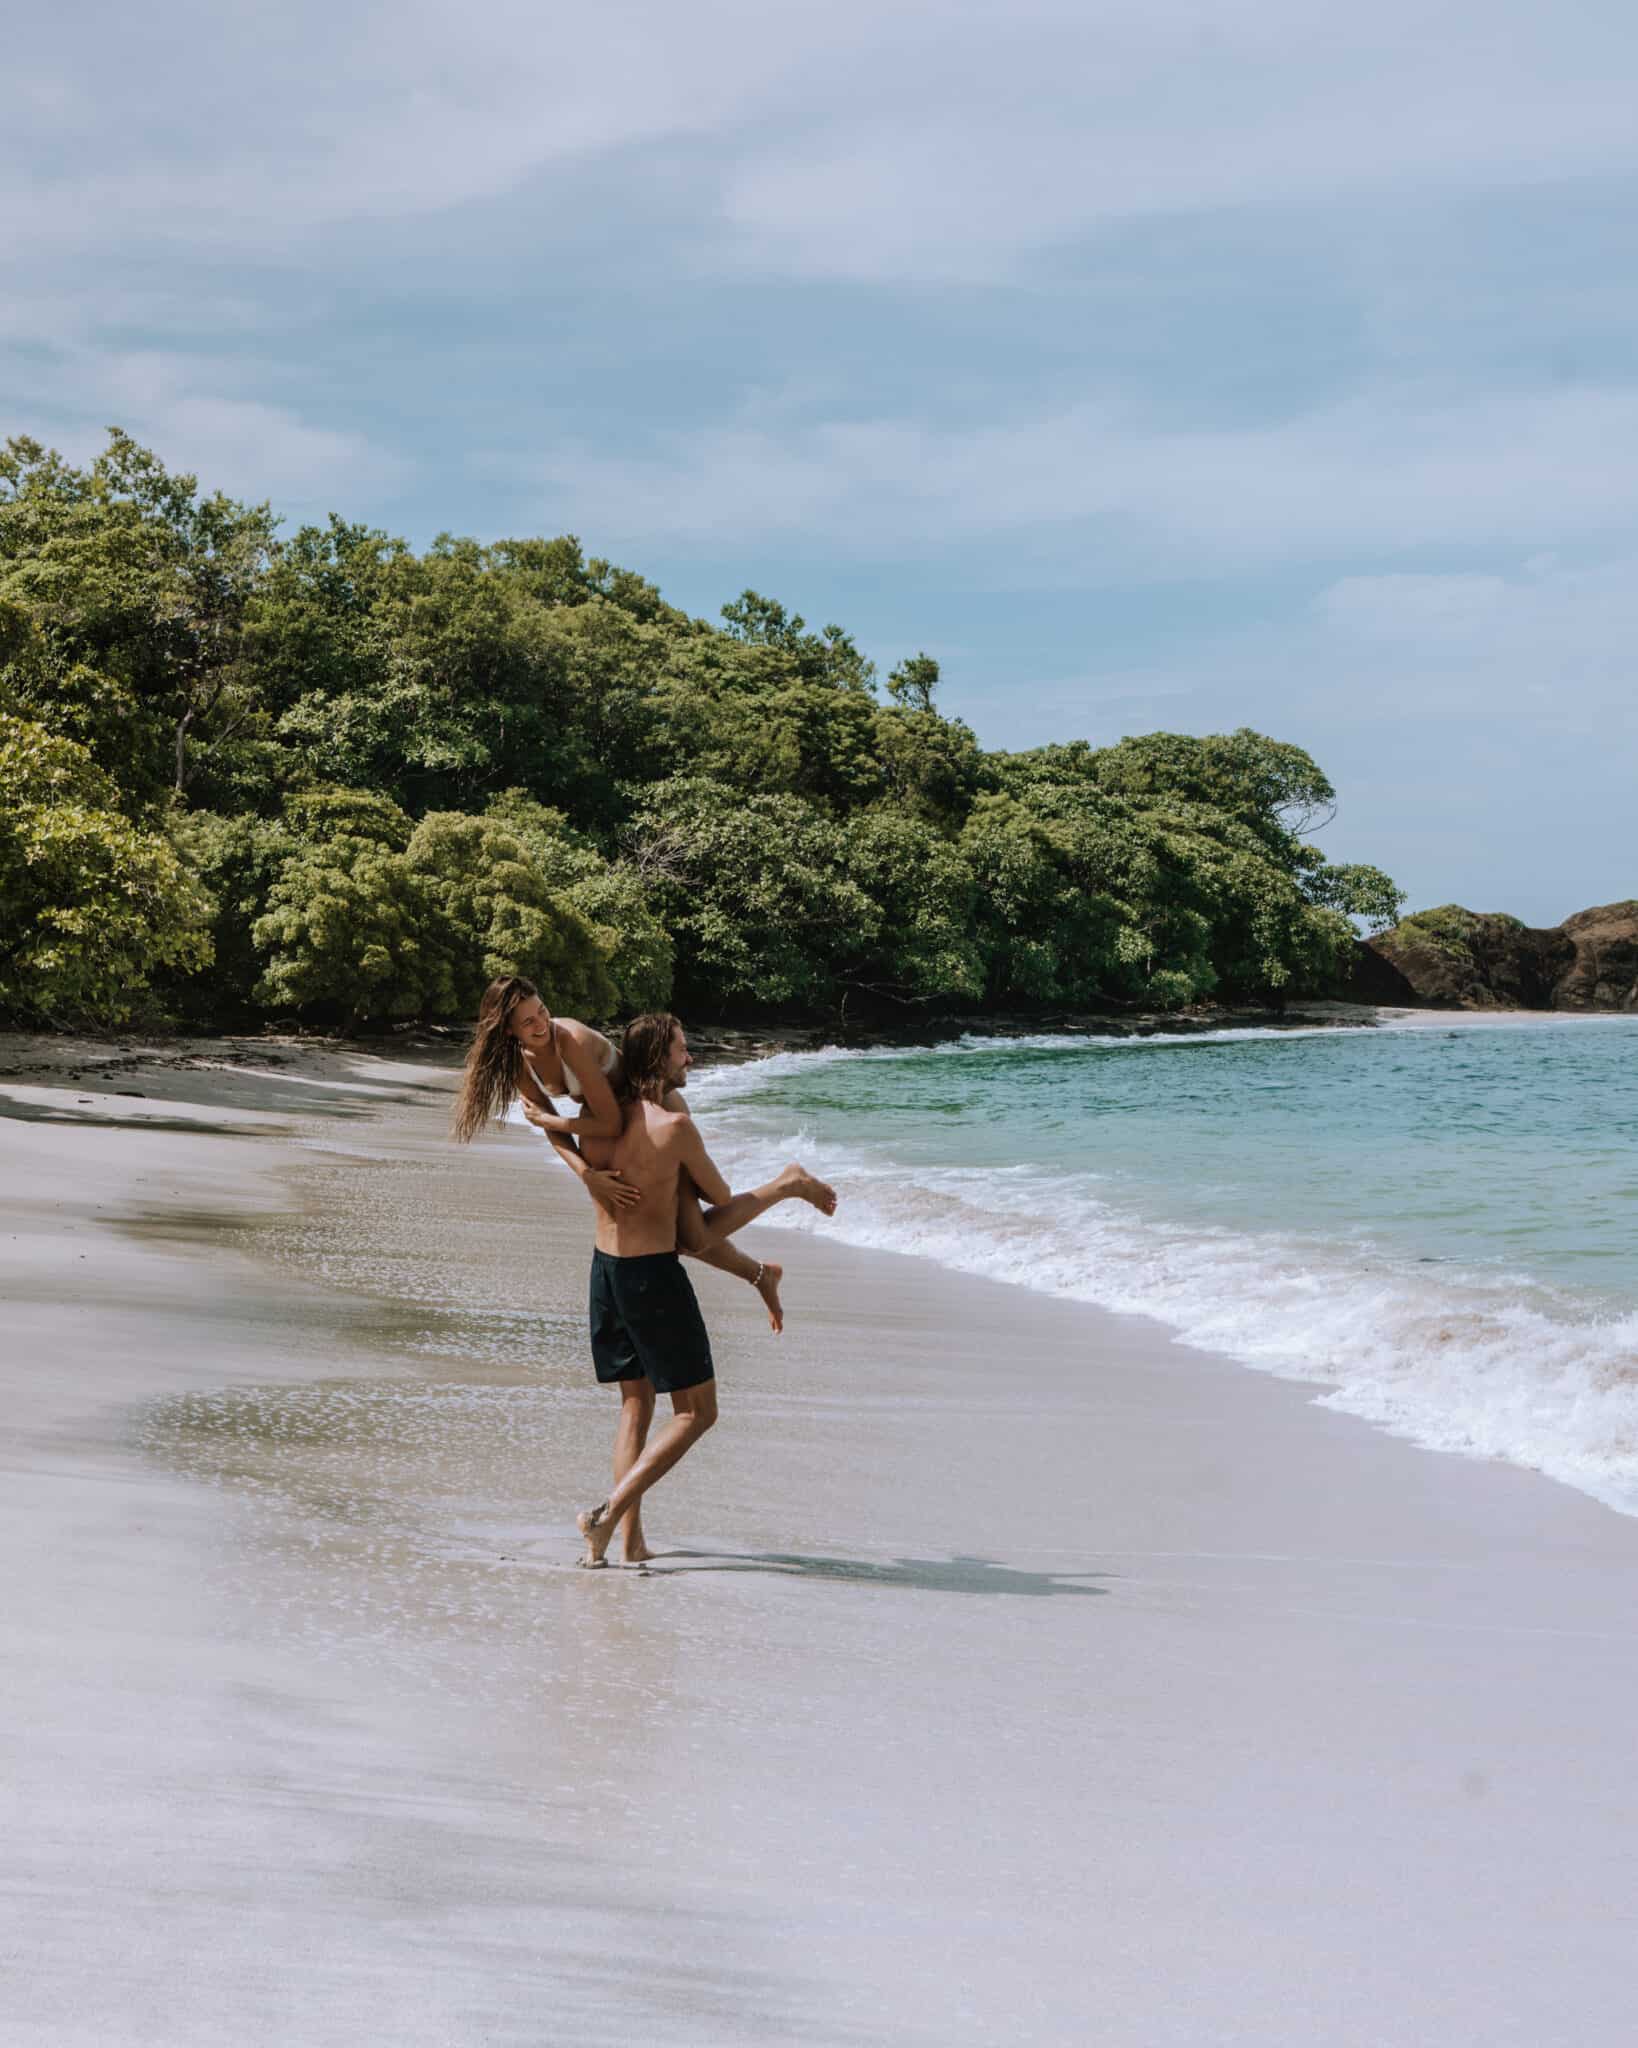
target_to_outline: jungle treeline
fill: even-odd
[[[1304,750],[1246,729],[1202,738],[1167,733],[995,753],[938,708],[938,664],[916,653],[881,677],[843,628],[819,629],[749,589],[712,624],[675,609],[643,576],[585,555],[573,536],[482,542],[443,536],[425,551],[340,517],[284,535],[270,508],[212,495],[116,430],[89,468],[19,437],[0,455],[0,1015],[17,1024],[106,1027],[165,1018],[228,1026],[270,1019],[341,1028],[468,1018],[491,976],[524,972],[562,1012],[599,1020],[670,1003],[697,1017],[913,1016],[923,1010],[1042,1012],[1277,998],[1324,988],[1352,953],[1356,919],[1391,924],[1401,896],[1377,868],[1328,864],[1308,839],[1335,807],[1331,783]]]

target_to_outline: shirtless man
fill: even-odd
[[[593,1168],[611,1169],[641,1195],[632,1206],[598,1207],[590,1291],[591,1344],[598,1382],[618,1384],[622,1402],[614,1458],[615,1487],[608,1500],[576,1517],[587,1546],[581,1564],[601,1568],[615,1527],[622,1526],[624,1562],[641,1564],[649,1555],[640,1526],[640,1498],[716,1423],[717,1405],[710,1345],[697,1301],[677,1248],[678,1191],[685,1173],[708,1205],[728,1203],[731,1193],[686,1111],[665,1108],[666,1096],[681,1085],[690,1060],[679,1020],[669,1014],[638,1017],[625,1030],[617,1089],[624,1125],[617,1140],[583,1138],[582,1149]],[[669,1394],[674,1414],[651,1446],[644,1449],[657,1393]]]

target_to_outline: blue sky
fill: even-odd
[[[853,632],[883,666],[923,646],[944,663],[944,702],[994,745],[1250,723],[1310,747],[1340,789],[1326,851],[1386,865],[1420,904],[1454,899],[1543,921],[1638,891],[1631,818],[1638,745],[1638,12],[1616,0],[1326,6],[1322,0],[1011,0],[1011,4],[490,4],[472,19],[451,6],[286,3],[275,15],[160,0],[143,10],[80,4],[14,22],[0,92],[0,425],[87,455],[116,421],[201,478],[304,519],[336,509],[411,537],[569,530],[705,615],[748,584]]]

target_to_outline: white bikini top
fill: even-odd
[[[570,1098],[578,1103],[584,1100],[583,1090],[575,1073],[559,1050],[559,1059],[563,1069],[566,1090]],[[605,1052],[600,1062],[601,1072],[612,1079],[620,1063],[619,1048],[605,1040]]]

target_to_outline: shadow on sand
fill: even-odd
[[[288,1127],[265,1124],[237,1124],[196,1117],[179,1117],[145,1110],[121,1114],[82,1109],[68,1103],[41,1103],[22,1101],[0,1090],[0,1117],[21,1122],[95,1128],[170,1132],[198,1136],[260,1137],[288,1135]]]
[[[1090,1582],[1110,1576],[1102,1573],[1033,1572],[974,1557],[959,1556],[943,1560],[903,1558],[880,1564],[853,1558],[780,1553],[735,1553],[677,1550],[657,1553],[649,1570],[656,1576],[668,1572],[732,1571],[755,1572],[939,1592],[1042,1597],[1057,1595],[1100,1596],[1108,1587]]]

